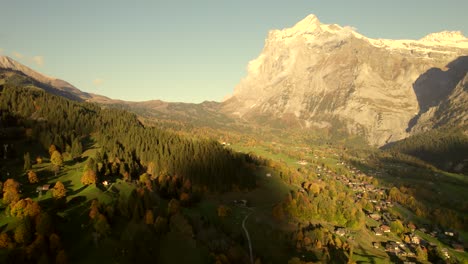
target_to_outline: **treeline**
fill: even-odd
[[[192,180],[193,185],[203,185],[210,189],[222,191],[230,189],[234,185],[245,188],[252,187],[255,183],[254,179],[248,169],[248,157],[223,148],[220,144],[212,140],[185,137],[153,127],[144,127],[135,115],[122,110],[112,109],[102,109],[96,105],[71,101],[61,97],[51,95],[41,90],[22,88],[7,83],[4,87],[0,99],[0,111],[13,115],[19,119],[17,126],[23,128],[29,138],[41,142],[45,148],[54,145],[63,152],[72,146],[74,141],[86,138],[92,134],[98,145],[102,147],[102,154],[109,163],[116,163],[129,174],[128,180],[135,179],[145,172],[149,173],[154,176],[165,174]]]
[[[390,150],[403,153],[414,156],[434,165],[439,168],[444,170],[458,172],[468,175],[468,164],[466,160],[468,157],[468,136],[463,131],[463,129],[451,128],[442,128],[428,131],[420,134],[414,135],[408,138],[398,142],[387,148]]]
[[[462,212],[436,204],[427,205],[415,199],[413,192],[414,190],[402,186],[398,188],[392,187],[389,192],[389,198],[393,201],[398,203],[408,208],[412,211],[419,217],[430,219],[435,223],[441,226],[446,227],[453,228],[458,230],[462,230],[466,231],[468,226],[468,216],[462,211],[466,209],[466,205],[462,204],[459,205]]]

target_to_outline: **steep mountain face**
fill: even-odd
[[[465,73],[464,78],[458,82],[452,92],[443,100],[438,104],[429,108],[416,117],[414,123],[416,124],[411,128],[411,132],[415,133],[424,132],[429,130],[447,125],[453,127],[455,126],[463,129],[463,131],[467,131],[468,125],[468,74]]]
[[[452,92],[456,85],[466,74],[466,58],[461,56],[468,54],[468,40],[459,32],[444,32],[431,34],[419,41],[409,40],[388,40],[367,38],[346,27],[322,24],[312,14],[291,28],[269,32],[264,48],[260,56],[249,63],[247,75],[236,88],[232,96],[223,103],[222,111],[230,115],[237,116],[250,121],[272,125],[282,124],[291,127],[312,128],[316,127],[334,129],[345,128],[348,133],[364,135],[371,144],[380,145],[407,137],[412,126],[422,114],[445,100]]]

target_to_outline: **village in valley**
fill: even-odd
[[[464,254],[465,246],[463,238],[458,232],[423,219],[391,197],[390,193],[394,185],[382,183],[379,179],[392,177],[384,168],[376,169],[363,168],[359,170],[355,164],[365,163],[365,158],[354,158],[341,154],[339,150],[331,148],[290,147],[276,142],[271,143],[252,147],[254,152],[265,154],[272,158],[296,168],[304,179],[300,186],[290,181],[289,184],[296,187],[298,192],[306,194],[311,192],[310,187],[312,183],[322,187],[331,180],[343,185],[353,193],[355,203],[362,205],[362,210],[366,216],[364,229],[355,230],[340,226],[334,226],[334,234],[351,243],[360,243],[365,242],[376,252],[386,255],[393,261],[400,261],[404,263],[415,263],[421,260],[422,254],[426,260],[429,251],[436,252],[437,256],[450,264],[456,254]],[[370,241],[358,241],[365,234],[366,239],[371,237]],[[270,178],[272,173],[267,173],[265,177]],[[287,153],[288,157],[277,153]]]
[[[457,233],[448,229],[446,230],[426,224],[419,226],[412,222],[402,218],[393,207],[402,208],[402,205],[392,201],[388,195],[389,191],[389,187],[383,187],[378,185],[378,181],[372,176],[368,175],[356,168],[343,162],[335,164],[346,168],[350,173],[351,177],[335,174],[330,170],[325,171],[333,175],[334,179],[349,187],[355,193],[355,202],[358,203],[371,205],[363,209],[367,217],[366,224],[367,230],[372,233],[375,239],[371,245],[376,249],[382,249],[390,255],[393,255],[406,263],[416,263],[410,260],[415,258],[417,254],[422,254],[417,250],[422,249],[425,253],[429,249],[439,252],[442,257],[448,261],[451,257],[451,251],[464,252],[464,246]],[[350,233],[344,228],[337,227],[335,233],[340,236],[346,236],[350,239],[353,239],[352,233]],[[433,238],[432,242],[422,238],[422,236]],[[319,165],[316,170],[321,173],[322,171]],[[381,172],[373,171],[374,174],[381,174]],[[439,240],[439,243],[435,243],[434,240]]]

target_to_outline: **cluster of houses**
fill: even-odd
[[[355,193],[356,202],[365,199],[372,203],[374,208],[373,212],[367,212],[367,216],[379,223],[378,226],[370,227],[375,236],[380,237],[392,232],[391,228],[389,224],[397,219],[387,210],[394,205],[392,202],[386,200],[386,189],[381,187],[377,187],[367,181],[371,178],[358,170],[342,162],[340,165],[345,165],[355,177],[351,179],[343,175],[335,175],[335,179],[347,186]],[[392,253],[400,257],[414,257],[417,247],[421,246],[426,248],[438,246],[436,244],[425,241],[415,234],[416,226],[410,222],[407,227],[411,232],[405,234],[405,241],[387,241],[383,247],[387,252]],[[448,231],[443,232],[439,230],[433,230],[429,232],[424,228],[420,228],[419,231],[437,238],[447,244],[452,246],[454,250],[462,252],[464,251],[463,243],[460,242],[454,232]],[[447,248],[442,248],[440,251],[445,259],[449,259],[450,255]],[[346,234],[346,230],[336,229],[335,234],[342,236]],[[373,242],[374,248],[379,248],[382,246],[380,242]]]

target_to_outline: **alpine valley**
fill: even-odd
[[[198,104],[159,101],[129,102],[82,91],[65,81],[44,75],[6,56],[0,56],[0,142],[2,146],[0,164],[0,263],[362,263],[468,263],[468,225],[468,39],[459,31],[432,33],[419,40],[372,39],[362,35],[351,27],[321,23],[315,15],[309,15],[292,27],[268,32],[262,52],[247,65],[247,74],[223,102],[206,101]]]

